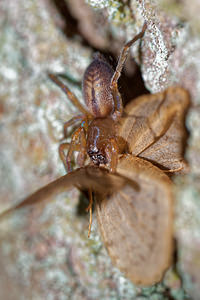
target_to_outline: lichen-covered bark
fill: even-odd
[[[176,178],[177,210],[175,224],[178,252],[178,266],[184,280],[182,288],[180,278],[173,269],[167,273],[162,284],[146,289],[135,287],[115,268],[111,264],[110,259],[101,243],[97,228],[94,221],[91,238],[87,239],[88,216],[77,214],[79,196],[75,189],[68,194],[61,194],[48,204],[16,211],[6,219],[1,220],[0,227],[1,244],[0,249],[0,299],[7,299],[153,299],[187,299],[183,289],[186,289],[192,299],[199,299],[200,282],[199,249],[199,209],[200,193],[199,188],[200,138],[199,134],[200,122],[200,39],[197,33],[199,28],[191,28],[190,22],[194,26],[193,17],[198,19],[199,12],[196,8],[191,15],[189,8],[194,4],[190,1],[179,2],[179,7],[184,8],[177,13],[176,1],[169,11],[165,9],[164,1],[137,0],[125,1],[73,0],[59,1],[43,0],[39,1],[27,0],[16,1],[2,0],[0,4],[0,104],[0,209],[3,210],[65,172],[59,159],[57,148],[62,135],[62,124],[76,112],[62,92],[50,82],[47,76],[48,71],[66,75],[68,85],[82,101],[81,88],[81,81],[84,71],[90,60],[93,48],[97,48],[118,55],[123,43],[134,36],[146,20],[148,27],[142,43],[138,42],[131,50],[131,55],[140,65],[145,85],[151,93],[160,91],[171,85],[180,84],[191,92],[191,108],[185,122],[190,134],[186,151],[186,156],[190,165],[190,174],[182,178]],[[188,11],[186,23],[182,21],[182,11]],[[130,84],[137,87],[137,81]]]

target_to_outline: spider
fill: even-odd
[[[74,125],[79,122],[80,126],[75,130],[71,137],[71,143],[62,143],[59,147],[59,154],[67,172],[71,172],[72,170],[71,164],[73,152],[78,150],[77,162],[80,167],[84,166],[87,155],[89,156],[93,164],[98,165],[106,165],[111,172],[115,172],[118,160],[118,155],[124,150],[124,141],[117,135],[119,122],[123,111],[122,99],[118,89],[118,80],[132,44],[143,36],[147,27],[145,22],[140,33],[136,35],[133,39],[126,43],[122,49],[115,72],[104,56],[99,53],[95,53],[93,61],[91,63],[85,71],[82,84],[83,88],[83,94],[87,109],[82,105],[74,94],[70,91],[68,87],[61,82],[55,75],[49,74],[50,79],[60,87],[66,94],[71,102],[78,108],[81,113],[75,116],[64,124],[64,130],[65,136],[68,127]],[[64,152],[68,149],[67,156]]]

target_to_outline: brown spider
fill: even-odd
[[[118,160],[118,154],[122,153],[124,147],[124,143],[118,135],[118,125],[123,111],[122,100],[119,92],[117,83],[130,48],[134,42],[143,37],[145,31],[147,26],[145,22],[140,33],[135,36],[132,40],[125,44],[121,52],[115,72],[111,66],[100,53],[96,53],[92,62],[88,67],[85,72],[83,80],[83,94],[87,109],[82,106],[82,105],[73,93],[53,74],[49,74],[50,78],[66,93],[70,101],[80,110],[81,114],[76,116],[75,116],[64,124],[64,132],[66,133],[67,128],[79,122],[82,124],[73,132],[71,139],[71,143],[62,143],[59,148],[59,154],[68,173],[72,171],[71,165],[72,155],[74,151],[78,151],[77,164],[82,167],[88,154],[94,165],[107,165],[111,172],[115,172]],[[67,155],[65,153],[65,149],[69,149]]]

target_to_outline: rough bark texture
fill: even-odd
[[[109,257],[101,243],[99,234],[94,221],[91,238],[87,239],[88,216],[80,213],[84,211],[79,204],[79,193],[74,191],[68,194],[63,193],[57,197],[47,206],[40,205],[37,210],[25,209],[18,211],[0,223],[0,235],[1,239],[0,252],[0,299],[7,299],[134,299],[187,299],[185,289],[192,299],[200,299],[199,229],[200,191],[199,187],[200,175],[200,52],[199,23],[193,21],[199,19],[198,1],[170,1],[170,6],[163,1],[138,0],[122,1],[76,0],[60,1],[43,0],[39,1],[27,0],[16,1],[2,0],[0,4],[0,109],[0,206],[1,210],[12,205],[48,182],[65,173],[58,156],[58,145],[62,135],[62,124],[76,112],[63,94],[49,80],[47,76],[48,71],[65,74],[68,85],[81,100],[81,80],[94,48],[117,56],[124,42],[134,36],[141,28],[145,19],[148,25],[144,40],[132,47],[131,54],[140,66],[144,83],[133,60],[129,61],[124,77],[126,89],[125,96],[130,99],[134,96],[146,92],[145,86],[150,92],[157,92],[175,84],[179,84],[188,90],[192,97],[192,102],[186,122],[190,134],[186,151],[186,157],[190,165],[190,172],[187,176],[175,178],[176,186],[177,212],[175,222],[175,231],[177,242],[177,264],[179,275],[172,269],[166,275],[163,282],[150,288],[143,289],[133,286],[117,269],[113,268]],[[182,287],[180,273],[183,279]]]

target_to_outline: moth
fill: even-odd
[[[112,70],[104,59],[97,57],[95,63],[91,63],[84,76],[86,102],[88,110],[83,107],[72,93],[54,75],[50,76],[67,94],[71,101],[80,109],[81,113],[65,124],[65,130],[72,125],[80,124],[73,134],[71,143],[65,143],[61,145],[59,152],[68,173],[38,191],[20,203],[16,208],[26,205],[34,205],[39,201],[48,202],[49,196],[75,188],[82,190],[88,190],[95,193],[95,207],[99,226],[103,241],[113,263],[117,267],[135,284],[143,286],[151,285],[160,281],[171,262],[173,250],[173,206],[172,183],[166,172],[185,171],[187,166],[183,158],[183,145],[186,135],[184,124],[184,119],[189,103],[189,96],[186,90],[180,87],[171,87],[164,91],[156,94],[142,96],[133,100],[123,109],[120,95],[118,91],[117,82],[130,47],[134,41],[143,36],[146,26],[144,26],[142,32],[123,47],[116,71]],[[78,163],[80,167],[72,172],[71,165],[72,153],[78,151]],[[85,165],[87,154],[91,160],[91,164]],[[69,150],[66,156],[65,149]],[[101,103],[102,96],[105,101]],[[91,202],[89,207],[91,212]]]

